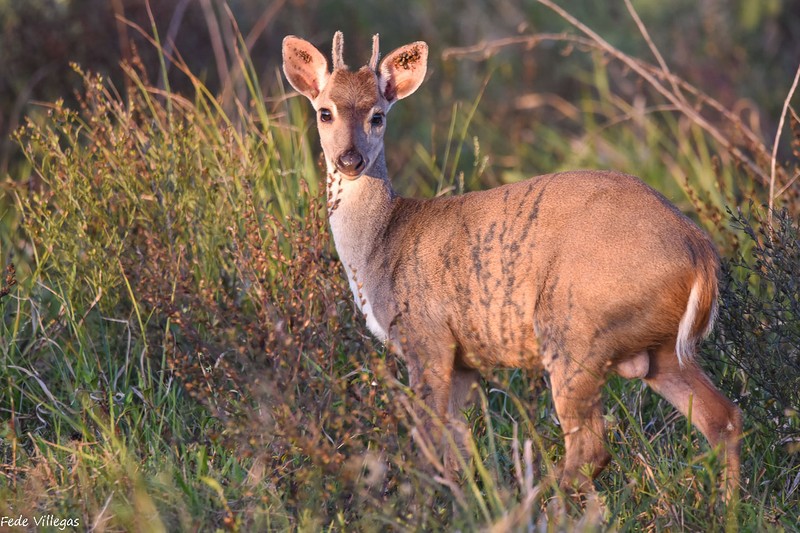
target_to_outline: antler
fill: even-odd
[[[343,58],[343,35],[341,31],[336,31],[333,38],[332,54],[333,64],[333,68],[334,70],[342,68],[346,68]]]
[[[379,47],[379,34],[374,34],[372,41],[372,54],[369,63],[369,68],[374,71],[377,71],[378,65],[378,61],[380,56]]]

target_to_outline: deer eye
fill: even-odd
[[[322,122],[330,122],[332,119],[332,114],[330,110],[325,108],[323,108],[319,110],[319,120]]]
[[[376,113],[374,114],[373,114],[370,121],[371,125],[376,126],[381,126],[383,123],[384,118],[382,113]]]

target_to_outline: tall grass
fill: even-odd
[[[28,190],[16,190],[16,203],[32,249],[31,263],[9,273],[1,293],[0,418],[0,516],[53,514],[81,528],[140,530],[285,530],[472,529],[562,531],[668,529],[717,530],[738,525],[747,530],[790,530],[799,522],[799,462],[775,436],[773,422],[749,419],[745,444],[742,500],[727,507],[719,490],[720,464],[688,423],[639,384],[614,380],[608,388],[607,431],[614,462],[598,481],[599,492],[578,505],[544,482],[564,448],[542,376],[503,370],[486,376],[480,403],[467,414],[473,433],[475,467],[458,480],[447,477],[435,455],[412,445],[414,401],[402,365],[372,341],[356,313],[330,241],[317,162],[300,102],[282,95],[267,104],[241,38],[230,55],[241,83],[222,103],[177,57],[168,57],[195,87],[192,96],[178,95],[149,77],[135,61],[125,67],[127,90],[123,96],[107,80],[74,68],[85,84],[78,110],[54,102],[42,123],[30,123],[16,134],[36,177]],[[652,181],[686,194],[685,206],[698,205],[701,221],[738,261],[728,279],[741,281],[724,294],[722,328],[714,344],[727,347],[734,331],[774,361],[776,349],[796,356],[796,287],[764,273],[779,273],[785,257],[767,250],[796,250],[797,210],[780,218],[787,230],[767,236],[745,231],[732,238],[722,209],[754,190],[728,154],[694,124],[675,116],[645,114],[612,87],[613,68],[598,61],[586,82],[592,88],[574,112],[582,131],[569,138],[542,127],[543,145],[515,148],[519,165],[546,157],[537,151],[562,146],[561,163],[641,168]],[[481,139],[501,136],[475,98],[454,108],[445,146],[420,147],[416,164],[426,170],[430,195],[478,186],[482,181],[517,179],[486,166]],[[752,395],[786,429],[797,428],[795,415],[781,413],[798,401],[747,379],[755,371],[745,366],[720,365],[718,374],[737,397]],[[784,332],[777,347],[756,331],[741,331],[777,317]],[[764,300],[779,292],[781,313],[753,305],[737,316],[735,301]],[[726,362],[747,361],[738,350],[722,350]],[[753,278],[772,280],[774,285],[759,288]],[[748,260],[753,248],[761,264]]]

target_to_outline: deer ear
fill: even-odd
[[[326,59],[311,43],[294,36],[286,36],[283,41],[282,51],[284,72],[291,85],[299,92],[313,102],[322,90],[330,76]]]
[[[378,73],[380,91],[390,105],[398,100],[402,99],[416,91],[424,79],[427,67],[428,45],[424,42],[418,41],[399,48],[390,53],[381,61]]]

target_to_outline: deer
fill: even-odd
[[[370,62],[354,71],[344,63],[342,32],[334,33],[331,70],[324,55],[308,41],[289,35],[282,42],[283,72],[293,88],[312,102],[326,169],[327,214],[334,244],[355,301],[371,333],[406,363],[410,388],[430,415],[423,424],[436,443],[443,427],[458,428],[484,370],[495,368],[543,369],[549,378],[553,404],[563,432],[565,452],[555,474],[560,489],[587,492],[612,456],[606,447],[602,390],[611,375],[644,382],[686,416],[723,458],[725,493],[729,499],[739,485],[742,418],[741,410],[714,386],[697,362],[697,346],[710,332],[717,316],[719,257],[711,238],[660,193],[636,177],[614,171],[580,170],[543,175],[485,190],[425,199],[405,198],[394,192],[387,169],[384,144],[387,114],[394,104],[418,90],[427,72],[428,45],[422,40],[402,46],[380,59],[378,34],[373,37]],[[453,453],[444,453],[448,468],[459,468]]]

